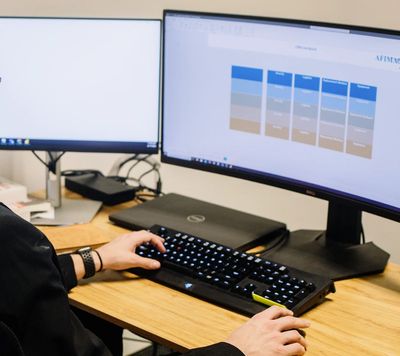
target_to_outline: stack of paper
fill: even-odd
[[[12,203],[19,201],[24,201],[28,199],[27,194],[27,188],[24,186],[20,184],[11,181],[5,178],[1,177],[0,178],[0,202],[1,202],[7,205],[7,204]]]
[[[48,201],[28,196],[28,197],[25,201],[21,201],[7,204],[8,207],[23,218],[28,221],[30,221],[34,218],[54,219],[54,209]]]
[[[0,176],[0,201],[6,205],[17,214],[24,218],[25,220],[29,221],[33,218],[39,218],[54,219],[54,209],[48,201],[28,196],[26,187],[20,184],[11,181]]]

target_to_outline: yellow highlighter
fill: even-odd
[[[253,292],[252,293],[252,297],[254,301],[270,306],[275,306],[273,305],[287,309],[285,305],[281,304],[266,298]]]

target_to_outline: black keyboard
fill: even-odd
[[[152,271],[136,268],[129,270],[137,275],[144,277],[245,315],[251,316],[272,305],[276,305],[287,308],[293,311],[295,315],[299,315],[323,301],[325,296],[331,292],[335,292],[334,284],[330,279],[308,273],[292,268],[249,254],[191,235],[168,228],[155,225],[149,231],[164,238],[165,242],[166,253],[161,253],[151,245],[145,244],[138,247],[136,252],[141,256],[157,259],[162,263],[159,270]]]

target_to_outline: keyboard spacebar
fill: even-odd
[[[189,276],[184,276],[178,272],[164,268],[154,271],[150,271],[137,268],[129,270],[129,271],[135,274],[186,293],[191,295],[245,315],[251,316],[265,309],[266,307],[251,300],[247,300],[241,297],[227,291],[211,285],[207,283]]]

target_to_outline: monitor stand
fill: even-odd
[[[46,173],[46,200],[50,201],[55,210],[55,214],[54,219],[35,218],[30,221],[35,225],[41,225],[54,226],[87,223],[91,221],[101,207],[102,203],[101,202],[85,199],[72,199],[62,198],[61,190],[61,166],[60,162],[61,152],[48,152],[46,160],[49,168]]]
[[[148,229],[155,224],[164,226],[212,241],[232,248],[244,250],[269,241],[286,232],[286,226],[282,223],[199,200],[176,194],[171,193],[131,208],[119,211],[110,215],[109,219],[119,225],[133,230]]]
[[[380,272],[384,270],[390,255],[371,242],[361,244],[361,211],[347,206],[329,202],[327,231],[301,230],[291,232],[288,239],[276,249],[265,252],[262,256],[275,262],[287,265],[308,272],[325,276],[335,280],[347,279]]]

